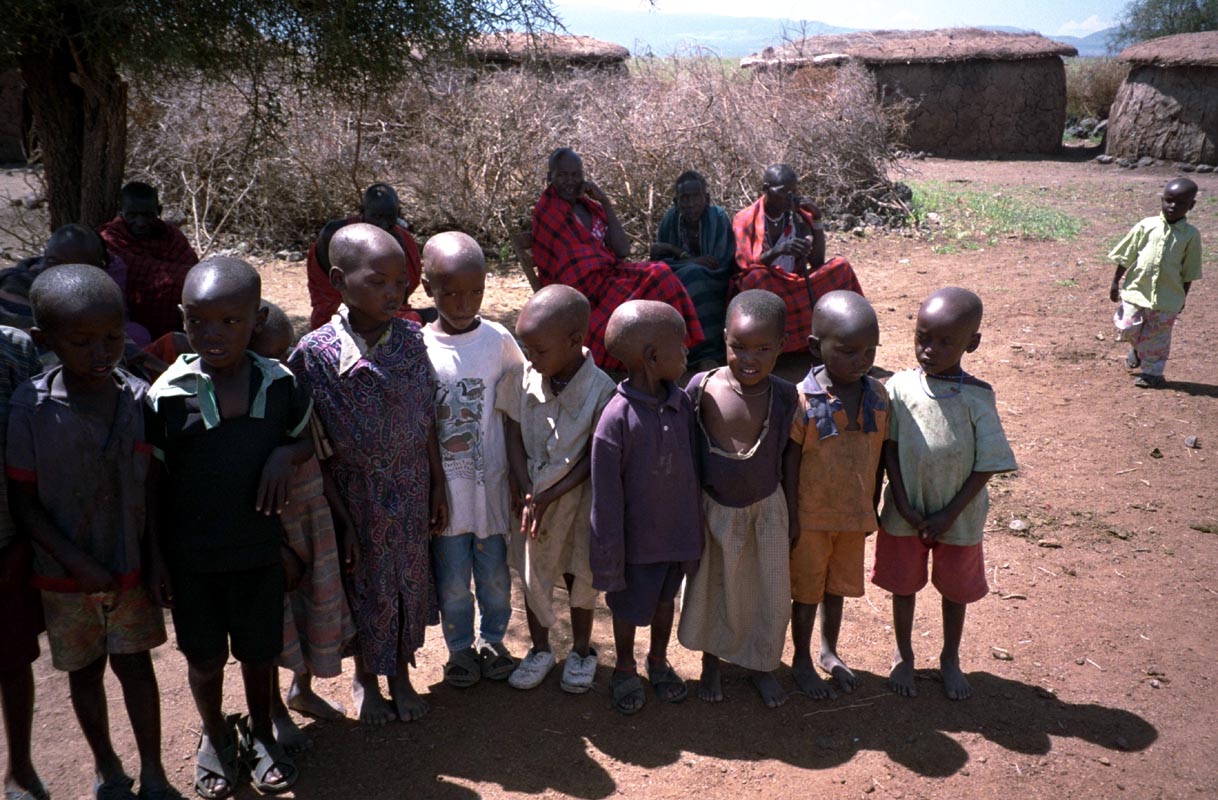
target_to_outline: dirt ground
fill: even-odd
[[[887,234],[869,238],[834,235],[829,249],[850,258],[880,316],[883,344],[877,366],[892,372],[912,365],[912,320],[921,299],[935,287],[954,283],[976,289],[987,303],[982,345],[964,366],[995,386],[1002,418],[1022,469],[994,481],[986,545],[991,594],[969,611],[962,654],[975,696],[962,704],[946,701],[932,669],[941,637],[935,594],[924,594],[915,629],[923,671],[916,700],[893,697],[884,686],[892,647],[889,599],[881,590],[848,602],[840,650],[862,679],[855,694],[820,703],[798,695],[774,712],[763,708],[741,671],[727,667],[724,704],[666,705],[651,698],[640,715],[624,719],[609,708],[606,683],[614,655],[607,613],[599,611],[595,636],[602,664],[594,692],[579,697],[562,694],[555,674],[533,693],[485,682],[463,692],[442,685],[444,645],[433,630],[415,676],[434,708],[422,722],[377,728],[302,720],[315,744],[302,758],[296,797],[443,798],[542,796],[602,797],[995,797],[1166,798],[1218,796],[1214,660],[1218,651],[1218,483],[1212,478],[1218,453],[1218,365],[1203,341],[1218,330],[1218,176],[1196,176],[1203,194],[1190,217],[1210,246],[1206,268],[1177,327],[1166,390],[1135,390],[1112,335],[1107,250],[1138,218],[1158,212],[1157,192],[1173,173],[1167,167],[1130,171],[1067,159],[996,162],[931,159],[903,164],[910,178],[1029,198],[1085,219],[1085,229],[1074,241],[1051,243],[1002,240],[978,250],[942,254],[942,244]],[[56,798],[84,797],[91,781],[90,756],[69,710],[67,681],[44,657],[37,663],[36,765]],[[189,794],[198,727],[180,654],[168,645],[154,653],[162,689],[165,761],[174,784]],[[302,318],[307,312],[303,264],[263,266],[268,295]],[[494,276],[485,313],[509,324],[529,289],[519,276]],[[133,773],[139,767],[115,680],[109,679],[115,741]],[[509,643],[518,655],[527,649],[522,603],[517,599]],[[680,673],[696,679],[699,656],[673,644],[671,658]],[[348,676],[319,682],[320,692],[350,704]],[[232,668],[225,706],[242,708],[236,668]],[[558,630],[555,652],[565,652],[570,632]],[[797,377],[805,362],[783,362],[787,375]],[[1186,436],[1197,436],[1200,449],[1185,447]]]

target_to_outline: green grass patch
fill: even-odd
[[[1073,239],[1083,229],[1083,220],[1048,206],[1041,201],[1033,202],[1002,192],[967,190],[937,182],[916,182],[910,184],[913,194],[911,206],[914,220],[919,225],[927,223],[929,214],[938,214],[938,223],[929,225],[933,233],[941,233],[962,241],[967,240],[991,243],[998,238],[1007,237],[1051,241]]]

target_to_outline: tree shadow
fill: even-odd
[[[610,709],[607,688],[611,670],[602,666],[593,692],[578,697],[562,693],[556,679],[561,663],[540,688],[526,692],[486,681],[471,689],[459,690],[440,684],[430,687],[431,714],[420,723],[394,723],[379,729],[360,727],[353,722],[309,724],[317,745],[303,757],[297,796],[316,796],[333,790],[372,799],[411,796],[466,800],[490,783],[506,792],[537,793],[552,791],[579,798],[605,798],[618,790],[610,765],[615,762],[651,770],[682,764],[693,768],[702,757],[731,761],[777,760],[801,769],[822,770],[842,766],[864,751],[876,751],[921,776],[947,778],[965,767],[971,756],[952,734],[978,735],[1008,750],[1027,755],[1047,755],[1055,737],[1077,738],[1111,750],[1142,751],[1158,738],[1151,723],[1130,711],[1096,704],[1064,702],[1036,686],[983,672],[969,674],[975,696],[965,703],[948,701],[935,681],[936,671],[919,671],[919,698],[900,698],[887,691],[884,676],[859,671],[860,690],[832,701],[815,702],[798,695],[773,712],[762,707],[742,670],[728,666],[724,673],[727,702],[712,705],[698,701],[691,682],[691,698],[681,705],[662,704],[647,687],[648,703],[638,715],[626,718]],[[788,670],[779,679],[792,686]]]

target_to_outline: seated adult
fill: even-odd
[[[27,331],[34,325],[29,299],[29,289],[35,277],[43,271],[62,264],[82,264],[100,267],[124,292],[127,283],[128,267],[121,258],[109,253],[97,233],[85,226],[73,223],[60,227],[49,238],[42,255],[23,259],[10,268],[0,271],[0,323]],[[147,331],[140,325],[129,321],[126,326],[128,335],[136,344],[143,346],[150,341]]]
[[[406,256],[408,286],[405,300],[395,316],[422,323],[424,315],[410,306],[409,297],[419,285],[422,273],[418,246],[400,215],[400,203],[396,190],[384,183],[377,183],[368,187],[364,192],[359,213],[345,219],[331,220],[323,226],[307,257],[307,282],[312,310],[310,317],[310,329],[315,330],[331,320],[342,302],[341,293],[331,284],[329,246],[334,233],[347,224],[364,222],[374,225],[391,234],[402,248]]]
[[[735,279],[737,291],[759,289],[771,291],[782,298],[787,308],[784,352],[804,351],[808,346],[813,307],[820,296],[835,290],[848,290],[864,294],[850,263],[841,257],[826,261],[824,226],[820,212],[808,201],[798,195],[798,177],[788,165],[778,164],[769,167],[764,174],[761,198],[735,215],[733,224],[736,246],[736,258],[741,271]]]
[[[731,277],[736,270],[734,241],[731,220],[723,208],[710,203],[707,181],[701,173],[691,170],[681,174],[675,182],[673,203],[661,220],[656,243],[651,246],[650,258],[665,261],[686,288],[695,307],[705,339],[690,351],[688,360],[692,363],[708,359],[721,363],[725,360],[724,332],[726,319],[727,294]]]
[[[182,232],[160,219],[161,207],[156,189],[146,183],[132,182],[122,188],[120,212],[114,219],[99,226],[98,232],[111,253],[122,258],[128,269],[125,294],[130,320],[144,327],[153,340],[169,332],[183,330],[182,319],[179,309],[186,273],[200,260]]]
[[[619,361],[609,356],[604,344],[605,330],[610,316],[617,307],[628,300],[645,299],[666,302],[682,314],[687,328],[686,346],[691,347],[703,341],[703,332],[689,294],[668,265],[662,262],[638,263],[624,260],[629,251],[629,242],[608,197],[596,184],[585,179],[582,160],[571,148],[560,148],[551,155],[548,163],[547,186],[534,208],[532,218],[532,253],[539,280],[543,285],[560,284],[571,286],[586,296],[592,307],[588,346],[597,364],[604,369],[620,371],[624,369]]]

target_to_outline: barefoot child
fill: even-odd
[[[71,702],[94,757],[96,776],[93,792],[97,798],[131,798],[134,780],[126,774],[110,740],[104,679],[107,661],[119,679],[140,756],[140,798],[181,798],[168,782],[161,761],[160,698],[150,650],[166,641],[163,615],[141,582],[146,476],[152,448],[145,442],[143,407],[147,384],[116,368],[123,355],[125,333],[121,290],[98,267],[72,264],[45,271],[34,280],[29,293],[35,321],[32,337],[57,355],[59,365],[23,384],[13,395],[6,456],[12,511],[19,531],[33,539],[35,554],[33,585],[41,589],[53,666],[68,673]]]
[[[616,390],[612,379],[598,368],[584,344],[589,329],[590,305],[585,297],[573,287],[553,283],[531,297],[519,314],[516,331],[529,363],[511,368],[500,381],[496,403],[506,416],[509,463],[525,503],[521,533],[513,538],[510,557],[522,581],[532,647],[508,680],[514,688],[530,689],[539,685],[555,664],[548,634],[557,621],[553,603],[554,586],[564,582],[568,593],[573,644],[564,664],[561,688],[573,694],[590,690],[597,665],[597,653],[590,645],[597,591],[593,588],[589,557],[591,498],[591,437],[603,409]]]
[[[38,636],[44,629],[39,591],[29,585],[31,552],[29,540],[18,536],[11,517],[6,481],[0,481],[0,606],[4,610],[0,617],[0,694],[8,756],[4,775],[5,800],[48,800],[49,796],[32,763],[31,742],[34,701],[34,679],[31,665],[39,658]],[[28,334],[10,326],[0,326],[0,465],[3,461],[11,398],[16,388],[42,370],[36,348]]]
[[[833,291],[822,296],[814,306],[809,344],[814,357],[823,364],[812,369],[799,386],[800,401],[790,437],[802,447],[798,509],[800,533],[791,555],[793,672],[800,690],[816,699],[834,697],[834,689],[819,676],[811,658],[811,637],[819,606],[821,629],[818,664],[846,694],[854,690],[855,676],[838,655],[837,648],[845,598],[864,595],[864,540],[876,527],[883,441],[887,438],[889,404],[884,385],[869,376],[879,342],[878,320],[870,304],[860,295],[850,291]]]
[[[1161,215],[1143,219],[1117,244],[1107,257],[1116,264],[1109,298],[1119,305],[1114,317],[1119,339],[1130,343],[1125,365],[1132,370],[1141,367],[1142,371],[1135,381],[1135,387],[1158,388],[1164,385],[1164,372],[1170,349],[1172,328],[1183,309],[1192,282],[1202,277],[1200,233],[1185,218],[1194,205],[1198,188],[1193,181],[1181,178],[1169,182],[1162,193]]]
[[[450,512],[447,525],[431,543],[432,561],[439,598],[441,624],[450,656],[444,669],[445,681],[456,688],[469,688],[482,677],[505,681],[517,666],[502,642],[511,616],[511,578],[507,563],[507,538],[511,527],[507,457],[502,416],[495,408],[496,387],[506,370],[523,362],[523,356],[511,333],[497,323],[478,317],[484,291],[486,267],[480,246],[465,233],[447,232],[430,237],[423,251],[424,289],[434,301],[439,317],[422,330],[436,382],[436,423]],[[474,628],[474,594],[469,590],[472,576],[480,619],[477,641]]]
[[[447,512],[439,450],[434,423],[434,378],[417,324],[394,318],[405,297],[408,278],[405,254],[391,235],[365,222],[341,227],[330,244],[331,279],[345,301],[331,321],[301,339],[288,362],[312,397],[325,437],[322,467],[332,508],[345,507],[359,548],[348,594],[357,633],[354,696],[361,722],[378,725],[394,719],[408,721],[420,719],[430,707],[411,685],[409,673],[416,651],[423,646],[426,626],[438,622],[428,548],[430,536],[445,527]],[[391,703],[381,694],[378,675],[388,675]]]
[[[784,342],[785,305],[780,297],[764,290],[748,290],[736,296],[728,307],[726,324],[727,366],[693,376],[687,388],[698,421],[696,440],[706,544],[698,571],[690,580],[684,598],[678,638],[685,647],[703,652],[699,697],[710,702],[722,701],[720,658],[745,667],[767,707],[782,706],[788,695],[771,673],[780,663],[789,615],[789,562],[791,545],[798,534],[797,500],[800,447],[789,436],[798,399],[794,385],[770,374]]]
[[[920,368],[898,372],[887,383],[892,402],[884,457],[888,478],[871,582],[893,594],[893,617],[897,648],[889,683],[895,693],[916,697],[912,633],[916,593],[927,584],[927,562],[933,552],[933,583],[942,596],[944,642],[939,662],[947,696],[956,700],[968,698],[972,692],[959,664],[959,650],[967,604],[981,599],[988,593],[981,542],[988,509],[987,483],[992,474],[1018,468],[997,414],[993,389],[961,370],[963,353],[975,351],[980,343],[981,299],[969,290],[953,287],[937,290],[921,305],[916,322],[915,352]]]
[[[280,692],[279,669],[274,670],[271,715],[276,738],[291,755],[311,747],[312,741],[295,723],[287,709],[318,719],[337,720],[346,716],[343,707],[316,694],[312,687],[313,676],[335,677],[341,674],[342,647],[355,636],[342,584],[339,552],[331,508],[325,497],[321,470],[317,459],[312,457],[297,467],[288,491],[291,501],[280,516],[286,541],[305,566],[298,587],[285,596],[284,647],[276,665],[294,672],[285,703]],[[263,300],[262,306],[267,309],[267,320],[251,339],[250,350],[265,359],[285,360],[294,343],[294,331],[286,314],[276,305]]]
[[[284,366],[246,351],[253,334],[267,316],[260,307],[261,279],[245,261],[213,257],[192,269],[182,290],[182,311],[189,344],[196,353],[180,356],[149,390],[147,417],[148,436],[161,467],[151,469],[150,538],[150,587],[159,603],[172,609],[178,645],[187,660],[190,687],[203,727],[196,763],[194,789],[203,797],[226,797],[236,790],[239,754],[250,765],[254,786],[264,792],[286,791],[297,779],[297,767],[275,739],[269,715],[273,665],[283,646],[283,593],[294,587],[301,565],[284,540],[279,517],[295,467],[313,454],[306,430],[310,413],[310,400]],[[237,723],[240,743],[234,741],[233,720],[222,709],[224,672],[231,645],[232,656],[240,663],[249,717]]]
[[[628,716],[640,710],[646,700],[633,657],[637,626],[652,627],[646,673],[658,698],[680,703],[688,693],[684,682],[671,667],[666,657],[674,616],[674,601],[684,576],[695,572],[702,548],[699,492],[693,452],[694,417],[691,401],[674,383],[686,370],[685,327],[680,313],[664,302],[637,300],[619,305],[608,321],[605,340],[609,355],[625,364],[628,374],[608,403],[598,423],[591,448],[593,496],[590,559],[594,587],[606,592],[606,602],[612,612],[617,662],[610,685],[615,709]]]

